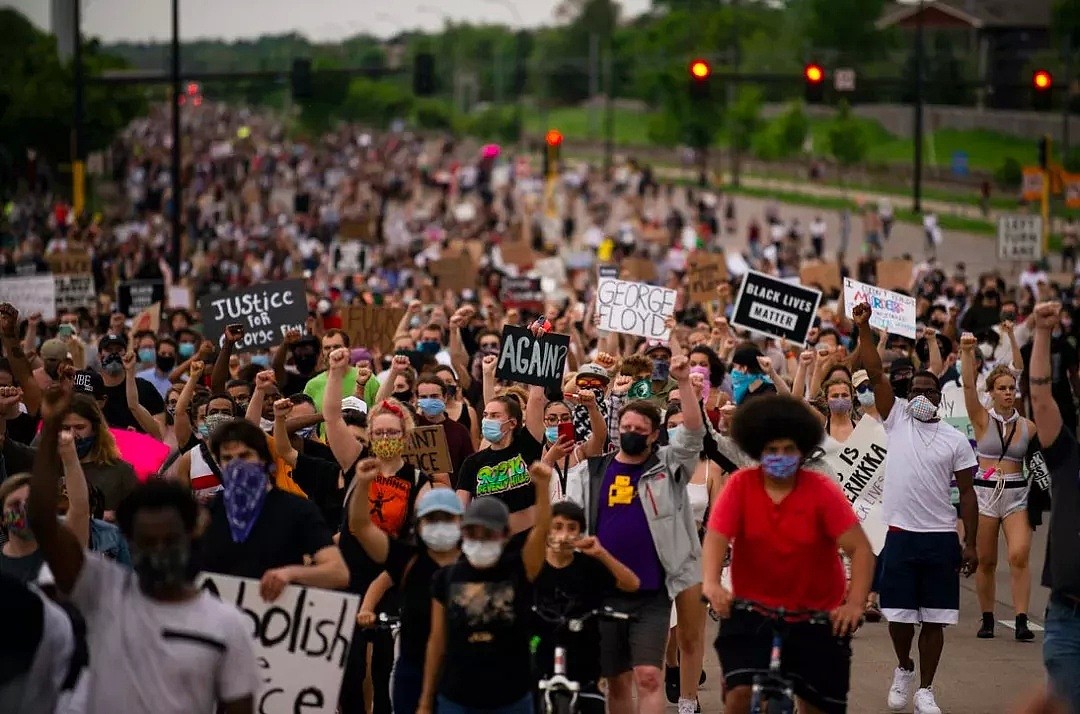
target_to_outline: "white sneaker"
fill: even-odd
[[[942,711],[936,703],[933,692],[930,688],[920,688],[915,692],[914,699],[914,714],[942,714]]]
[[[678,701],[678,714],[695,714],[697,707],[697,700],[684,698],[680,697]]]
[[[888,694],[888,708],[892,711],[902,711],[908,707],[916,683],[915,679],[916,675],[915,671],[908,671],[898,667],[894,671],[894,678]]]

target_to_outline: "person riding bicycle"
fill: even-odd
[[[765,607],[830,612],[832,630],[804,622],[792,622],[785,630],[782,673],[793,682],[801,712],[832,714],[846,712],[851,658],[850,636],[860,622],[872,580],[874,554],[853,510],[837,483],[827,475],[802,468],[803,461],[824,438],[821,422],[804,402],[791,396],[771,395],[749,400],[735,412],[731,432],[736,444],[761,465],[733,473],[713,506],[703,547],[703,593],[713,610],[724,618],[715,644],[725,676],[725,713],[749,713],[754,675],[768,672],[773,631],[760,613],[732,609],[733,598],[747,599]],[[732,593],[721,585],[724,555],[730,542]],[[852,571],[850,588],[845,595],[846,577],[837,548],[849,555]]]

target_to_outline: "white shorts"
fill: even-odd
[[[1011,478],[995,478],[987,479],[981,478],[984,472],[980,470],[974,480],[974,488],[977,497],[979,514],[990,518],[1003,519],[1012,514],[1026,509],[1029,489],[1029,483],[1021,474],[1011,475]]]

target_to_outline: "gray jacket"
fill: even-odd
[[[679,430],[671,443],[654,451],[645,463],[645,469],[637,485],[637,490],[665,576],[666,587],[671,598],[701,581],[701,546],[686,487],[699,460],[705,428],[692,432],[684,428]],[[611,453],[604,456],[589,458],[568,471],[566,498],[585,508],[588,533],[596,535],[603,477],[615,454]]]

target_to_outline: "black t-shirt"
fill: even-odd
[[[1054,399],[1061,409],[1063,422],[1067,426],[1075,430],[1077,423],[1076,406],[1069,377],[1070,373],[1080,367],[1080,356],[1077,351],[1068,340],[1062,337],[1052,338],[1051,347],[1051,388]],[[1032,342],[1021,347],[1021,353],[1026,375],[1030,366]]]
[[[341,468],[333,457],[329,460],[309,454],[305,447],[305,452],[297,454],[296,463],[291,475],[292,479],[317,506],[327,524],[338,523],[342,517],[345,488],[341,479]]]
[[[313,375],[304,376],[287,370],[286,375],[285,383],[281,388],[281,394],[287,396],[302,393]],[[321,410],[321,405],[316,406]]]
[[[106,400],[103,411],[106,421],[110,427],[121,429],[132,428],[140,432],[145,432],[127,405],[125,381],[113,387],[105,387]],[[161,395],[151,382],[136,377],[136,384],[139,402],[152,416],[162,414],[166,409]]]
[[[22,557],[10,557],[0,552],[0,573],[10,576],[24,584],[36,581],[45,562],[43,554],[40,548],[30,554]]]
[[[462,465],[459,475],[457,488],[470,493],[473,498],[484,496],[494,496],[505,502],[511,513],[522,511],[535,504],[535,493],[528,470],[530,464],[542,457],[542,446],[525,427],[518,430],[508,448],[497,450],[486,448],[468,457]]]
[[[16,418],[7,420],[6,427],[7,438],[13,439],[24,444],[31,444],[36,436],[39,419],[37,415],[31,415],[27,413],[20,413]]]
[[[535,630],[540,637],[540,644],[536,656],[537,665],[545,675],[551,675],[554,658],[554,648],[557,643],[567,648],[567,673],[570,678],[582,683],[594,683],[600,679],[600,638],[597,620],[591,618],[580,633],[569,633],[565,627],[559,628],[543,617],[577,617],[603,606],[604,600],[614,592],[616,581],[614,575],[596,559],[576,552],[570,564],[559,569],[546,562],[533,585],[537,610]]]
[[[274,488],[267,493],[261,513],[244,543],[234,543],[229,527],[222,498],[216,498],[210,506],[211,521],[197,548],[198,570],[259,579],[267,570],[292,565],[303,565],[305,555],[313,555],[322,549],[333,544],[332,535],[315,504],[305,498]]]
[[[1042,450],[1051,478],[1051,511],[1050,530],[1041,581],[1043,586],[1050,588],[1052,592],[1080,598],[1080,530],[1076,527],[1080,519],[1080,451],[1076,440],[1065,426],[1052,444]]]
[[[426,547],[417,547],[391,538],[389,552],[385,568],[399,594],[401,625],[400,638],[401,656],[415,665],[422,667],[425,660],[427,640],[430,636],[432,584],[434,576],[441,566],[432,559]]]
[[[476,570],[463,558],[452,566],[439,570],[432,580],[432,596],[444,606],[446,622],[446,649],[439,693],[460,706],[478,709],[491,709],[506,706],[518,701],[531,691],[535,683],[531,675],[531,658],[529,644],[531,634],[533,589],[527,578],[520,552],[506,552],[494,567]],[[477,678],[477,673],[483,673],[482,683]]]

